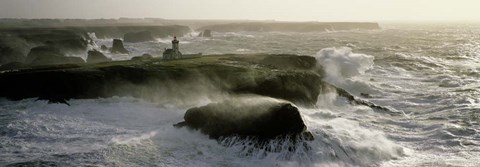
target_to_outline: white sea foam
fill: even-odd
[[[323,65],[327,75],[327,79],[336,80],[343,80],[364,74],[366,70],[371,69],[374,63],[373,64],[374,57],[369,55],[363,54],[353,53],[351,48],[345,47],[340,48],[326,48],[319,51],[315,56],[318,62]]]
[[[238,32],[240,33],[234,32],[226,32],[228,33],[223,33],[219,34],[220,36],[225,37],[234,37],[249,38],[255,38],[255,36],[251,34],[250,34],[247,32]]]
[[[355,93],[370,93],[373,91],[368,84],[360,80],[357,80],[356,77],[363,74],[368,70],[372,68],[374,63],[374,57],[366,54],[353,53],[351,48],[345,47],[340,48],[326,48],[321,50],[315,55],[317,62],[321,65],[324,70],[326,75],[324,79],[325,80],[335,85],[349,90]]]
[[[85,161],[95,161],[103,165],[111,164],[131,166],[143,165],[205,166],[275,166],[286,166],[311,165],[330,166],[361,165],[372,164],[395,157],[399,156],[401,152],[397,146],[386,139],[380,132],[363,128],[357,122],[339,118],[336,110],[325,109],[317,110],[299,108],[309,129],[313,133],[315,140],[304,143],[295,144],[281,140],[270,142],[271,147],[283,146],[278,153],[256,148],[242,140],[231,140],[230,144],[221,144],[196,131],[189,130],[184,128],[176,129],[171,125],[182,120],[185,109],[165,106],[158,106],[138,99],[113,97],[115,98],[88,100],[70,100],[71,107],[61,104],[48,104],[44,101],[24,100],[19,103],[7,101],[2,101],[1,106],[10,112],[21,111],[21,115],[17,115],[17,120],[10,123],[7,130],[9,134],[0,142],[2,146],[0,155],[10,162],[23,161],[11,154],[18,147],[33,151],[21,153],[31,156],[32,160],[43,157],[44,160],[58,160],[55,155],[61,155],[76,160],[62,165],[81,164]],[[82,153],[95,155],[90,157],[81,157]],[[294,153],[288,148],[297,147]]]
[[[252,50],[249,49],[240,48],[235,51],[239,52],[247,52]]]

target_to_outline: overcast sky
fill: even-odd
[[[171,19],[240,19],[263,20],[306,21],[428,21],[471,21],[480,22],[480,0],[0,0],[0,18],[114,18],[125,17],[138,18],[151,17]]]

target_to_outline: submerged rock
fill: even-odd
[[[87,63],[94,63],[107,62],[111,61],[111,59],[107,57],[102,53],[96,50],[90,50],[92,51],[88,51]]]
[[[125,42],[129,42],[133,43],[140,42],[153,41],[155,40],[152,35],[150,31],[140,31],[142,32],[126,33],[124,36],[124,40]]]
[[[118,39],[114,39],[113,42],[111,50],[112,53],[116,53],[129,54],[129,52],[126,48],[125,50],[122,40]]]
[[[274,139],[283,136],[297,136],[305,132],[306,127],[297,108],[290,103],[270,98],[249,98],[245,97],[226,100],[220,103],[212,103],[205,106],[188,109],[184,117],[185,121],[174,125],[177,127],[185,126],[190,128],[197,129],[215,139],[223,137],[237,136],[244,137],[252,137],[260,139]]]
[[[369,101],[361,99],[359,99],[354,96],[347,91],[341,88],[336,88],[336,92],[337,92],[339,96],[345,97],[351,104],[356,105],[362,105],[367,106],[375,110],[385,112],[389,114],[399,116],[397,115],[402,115],[402,113],[397,111],[391,110],[390,108],[378,105]],[[361,97],[362,96],[368,95],[368,94],[361,93]],[[369,97],[364,97],[367,98]]]
[[[373,97],[369,94],[367,93],[360,93],[360,97],[361,96],[365,98],[371,98]]]

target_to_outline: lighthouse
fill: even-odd
[[[165,49],[164,53],[163,54],[163,59],[175,59],[182,58],[182,54],[179,49],[179,39],[178,41],[175,35],[174,38],[172,41],[172,49]]]
[[[175,53],[179,53],[179,42],[176,37],[176,35],[172,41],[172,48],[174,52]]]

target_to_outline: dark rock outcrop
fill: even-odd
[[[25,58],[25,54],[20,51],[19,51],[7,46],[3,47],[4,46],[0,46],[0,65],[3,64],[5,64],[13,62],[23,62]]]
[[[370,94],[366,93],[360,93],[360,96],[364,98],[372,98],[372,96]]]
[[[86,62],[81,58],[79,57],[67,57],[58,49],[52,46],[40,46],[38,47],[32,48],[26,58],[25,63],[33,66],[44,65],[50,65],[69,64],[81,64]]]
[[[89,42],[85,39],[79,36],[72,36],[72,37],[68,39],[64,39],[56,41],[53,42],[52,45],[64,51],[83,51],[86,49],[87,49]]]
[[[127,33],[125,34],[123,40],[124,38],[124,42],[129,42],[133,43],[140,42],[153,41],[155,40],[152,35],[150,31],[141,31],[143,32]]]
[[[89,36],[85,33],[72,31],[60,28],[13,28],[9,29],[0,29],[0,64],[4,64],[10,62],[22,62],[29,64],[37,57],[32,57],[32,54],[28,55],[31,50],[37,53],[42,52],[41,50],[34,50],[39,48],[35,46],[43,46],[43,51],[49,52],[49,56],[57,55],[59,57],[64,53],[83,54],[88,46]],[[44,49],[46,48],[54,48],[55,51]],[[60,52],[60,54],[54,53],[52,52]],[[42,57],[42,61],[46,59]],[[41,53],[39,54],[46,55]]]
[[[113,42],[112,47],[110,51],[113,53],[129,54],[129,52],[126,48],[125,50],[122,40],[118,39],[114,39]]]
[[[102,53],[96,50],[90,50],[92,51],[88,51],[87,62],[88,63],[94,63],[107,62],[111,61],[111,59],[107,57]]]
[[[19,62],[11,62],[6,64],[0,65],[0,71],[7,70],[11,70],[23,68],[28,66],[27,65],[23,63]]]
[[[287,136],[293,137],[302,134],[307,129],[297,108],[289,103],[269,98],[253,97],[245,98],[236,98],[227,100],[220,103],[212,103],[201,107],[189,109],[184,116],[185,121],[177,124],[174,126],[185,126],[199,130],[203,133],[208,135],[212,138],[217,139],[224,137],[238,136],[243,137],[252,137],[260,139],[274,139],[278,137]]]
[[[57,48],[64,52],[81,52],[85,50],[88,46],[89,42],[89,37],[86,32],[78,32],[71,30],[66,29],[44,28],[32,28],[30,29],[16,29],[5,33],[16,34],[20,38],[24,39],[27,42],[33,44],[42,44]]]
[[[356,105],[360,105],[367,106],[377,111],[388,113],[388,114],[398,116],[403,114],[403,113],[396,111],[390,109],[390,108],[378,105],[369,101],[357,98],[351,94],[347,91],[341,88],[335,88],[338,95],[346,98],[351,104]],[[363,95],[361,94],[361,96],[365,96]]]
[[[317,63],[315,58],[310,56],[301,56],[293,57],[289,55],[272,55],[266,57],[260,61],[260,63],[265,65],[272,66],[275,68],[286,69],[301,69],[305,70],[314,69]]]
[[[42,97],[55,99],[60,98],[68,99],[73,98],[92,98],[118,96],[129,96],[155,100],[160,93],[173,99],[179,96],[179,91],[186,89],[195,92],[206,91],[203,86],[210,85],[216,90],[233,94],[255,94],[287,100],[298,105],[310,106],[315,104],[320,93],[321,85],[325,85],[320,74],[312,69],[292,69],[280,68],[270,65],[264,65],[259,62],[272,55],[259,54],[257,55],[215,55],[169,61],[165,61],[161,59],[150,59],[146,61],[117,61],[100,65],[80,66],[58,66],[48,67],[48,70],[38,69],[28,69],[0,74],[0,83],[5,84],[0,89],[0,97],[15,99]],[[296,55],[289,55],[292,57],[302,59]],[[206,84],[197,84],[200,80]],[[188,93],[189,98],[192,93]]]
[[[211,30],[207,29],[205,30],[199,34],[199,37],[212,37]]]
[[[31,49],[26,58],[25,63],[29,64],[33,62],[36,59],[40,57],[46,57],[51,58],[60,57],[64,57],[64,53],[63,53],[58,49],[54,47],[50,46],[39,46]]]
[[[146,60],[151,59],[154,57],[152,55],[148,54],[142,54],[144,55],[132,57],[131,60]]]

